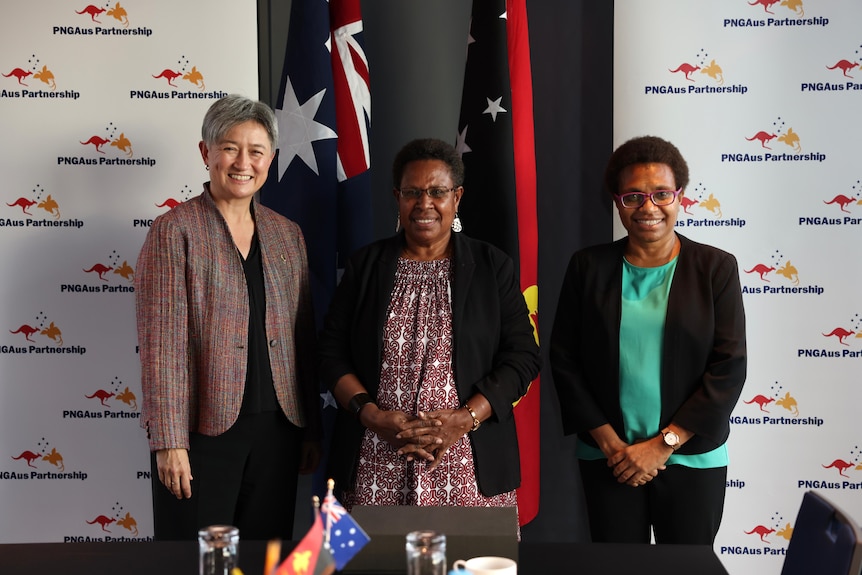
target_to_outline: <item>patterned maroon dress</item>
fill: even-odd
[[[394,286],[384,328],[381,373],[376,403],[383,410],[399,410],[409,414],[442,409],[456,409],[460,407],[452,366],[452,320],[450,278],[451,260],[418,261],[399,258]],[[367,429],[360,448],[356,483],[353,490],[346,495],[346,504],[358,505],[478,506],[517,507],[516,491],[489,497],[482,496],[477,485],[469,432],[449,448],[439,465],[432,471],[427,471],[428,464],[421,460],[407,461],[389,444]]]

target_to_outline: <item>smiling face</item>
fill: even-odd
[[[202,157],[210,172],[210,191],[215,200],[229,202],[237,200],[250,200],[266,181],[269,169],[274,156],[269,137],[264,127],[255,121],[247,121],[236,125],[227,131],[221,140],[209,146],[204,141],[199,144]]]
[[[656,206],[648,197],[639,208],[627,208],[622,206],[618,200],[615,201],[621,223],[628,232],[629,242],[641,247],[647,247],[651,244],[660,244],[664,242],[675,242],[674,228],[680,206],[680,200],[684,191],[671,204],[664,206]],[[645,163],[627,166],[619,173],[619,195],[634,192],[650,193],[659,190],[675,191],[677,189],[673,172],[668,165],[660,163]]]
[[[398,205],[401,224],[405,232],[405,238],[409,248],[446,248],[451,234],[451,227],[464,189],[459,187],[436,199],[430,198],[427,193],[422,193],[418,199],[402,198],[399,190],[394,190],[394,195]],[[424,190],[431,188],[454,188],[453,181],[447,164],[440,160],[428,159],[409,162],[404,168],[400,184],[400,189],[418,188]]]

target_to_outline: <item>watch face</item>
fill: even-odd
[[[664,432],[664,440],[667,445],[673,447],[677,446],[679,443],[679,436],[675,432],[671,431]]]

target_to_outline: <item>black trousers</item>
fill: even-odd
[[[213,436],[191,433],[189,454],[192,477],[192,498],[179,500],[160,482],[154,452],[151,460],[155,540],[196,540],[198,530],[209,525],[224,524],[239,527],[241,539],[266,540],[273,538],[292,539],[302,431],[290,423],[280,410],[250,415],[241,415],[233,426],[220,436]]]
[[[593,542],[650,543],[650,528],[657,543],[696,544],[712,545],[721,523],[725,496],[727,468],[696,469],[672,464],[644,486],[636,487],[618,483],[605,459],[597,460],[579,460],[592,538]]]

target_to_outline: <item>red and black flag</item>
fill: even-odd
[[[512,257],[519,272],[521,289],[524,294],[537,340],[538,262],[538,240],[535,147],[533,124],[532,82],[526,4],[526,0],[474,0],[467,51],[467,59],[456,148],[460,151],[465,167],[465,194],[458,211],[466,234],[496,245]],[[538,514],[540,483],[540,403],[538,377],[515,408],[520,451],[522,484],[518,491],[519,518],[522,526]]]

